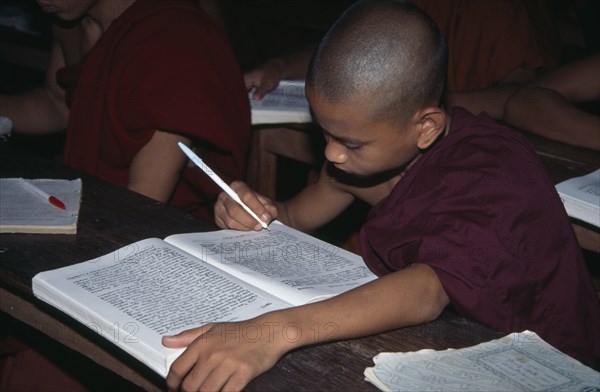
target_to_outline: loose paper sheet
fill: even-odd
[[[404,353],[381,353],[374,358],[375,366],[365,369],[365,379],[384,391],[559,391],[593,391],[600,387],[600,374],[559,351],[544,341],[536,334],[530,331],[514,333],[502,338],[464,349],[439,351],[427,350]]]

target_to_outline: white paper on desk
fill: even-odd
[[[544,341],[535,332],[525,331],[521,333],[514,333],[499,339],[462,349],[441,351],[427,350],[404,353],[381,353],[374,358],[375,367],[365,368],[365,379],[384,391],[570,391],[597,390],[600,386],[600,374],[570,357],[562,353]]]
[[[250,94],[251,114],[252,124],[294,123],[307,123],[312,122],[309,106],[305,93],[305,82],[302,80],[282,80],[278,87],[264,96],[261,100],[257,101],[252,98],[252,91]]]

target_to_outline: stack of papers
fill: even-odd
[[[404,353],[381,353],[374,358],[375,366],[367,368],[364,373],[367,380],[384,391],[597,391],[600,387],[600,374],[570,357],[562,353],[544,341],[535,332],[525,331],[521,333],[514,333],[499,339],[462,349],[440,351],[428,350]]]
[[[565,207],[566,212],[570,217],[575,218],[600,228],[600,169],[599,169],[587,175],[570,179],[560,183],[556,187]]]

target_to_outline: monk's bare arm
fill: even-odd
[[[69,111],[64,99],[64,90],[58,86],[56,79],[56,71],[65,66],[65,61],[61,43],[62,32],[55,29],[45,81],[43,86],[23,94],[15,95],[0,95],[0,115],[8,117],[12,120],[15,131],[30,134],[44,134],[64,130],[67,126]]]
[[[310,232],[328,223],[348,208],[355,198],[344,185],[340,184],[328,175],[324,166],[317,182],[309,185],[301,192],[291,199],[283,203],[277,203],[279,215],[279,219],[292,227],[305,232]]]
[[[416,264],[411,267],[394,273],[331,299],[303,306],[265,314],[249,321],[233,324],[216,324],[186,331],[176,336],[163,338],[163,343],[170,347],[189,347],[172,366],[167,379],[169,390],[240,390],[251,380],[271,367],[288,351],[301,346],[369,335],[405,326],[423,323],[435,319],[450,301],[435,273],[428,265]],[[246,341],[243,334],[232,334],[231,331],[244,331],[250,326],[260,329],[259,340]]]
[[[308,186],[293,198],[285,202],[275,202],[255,192],[242,182],[236,181],[230,185],[245,204],[266,222],[275,219],[302,231],[311,231],[325,224],[337,216],[352,203],[355,197],[327,175],[323,169],[321,175],[317,183]],[[224,193],[221,193],[215,205],[215,220],[218,227],[239,230],[262,230],[261,226],[241,207]]]
[[[137,153],[133,160],[130,168],[128,189],[162,202],[167,202],[172,194],[179,179],[186,160],[185,156],[176,143],[181,142],[189,146],[190,140],[180,135],[165,132],[157,130],[150,141]]]
[[[291,308],[282,312],[285,320],[296,322],[307,330],[312,325],[330,323],[335,324],[336,332],[327,336],[303,336],[296,346],[309,345],[331,340],[349,339],[374,334],[409,325],[415,325],[434,320],[448,304],[449,300],[434,270],[425,264],[415,264],[410,267],[398,271],[331,299],[297,308]]]

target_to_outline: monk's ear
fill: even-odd
[[[436,139],[446,130],[446,114],[440,107],[428,107],[423,109],[417,114],[418,122],[418,128],[419,134],[417,142],[417,147],[422,150],[424,150],[431,146]]]

